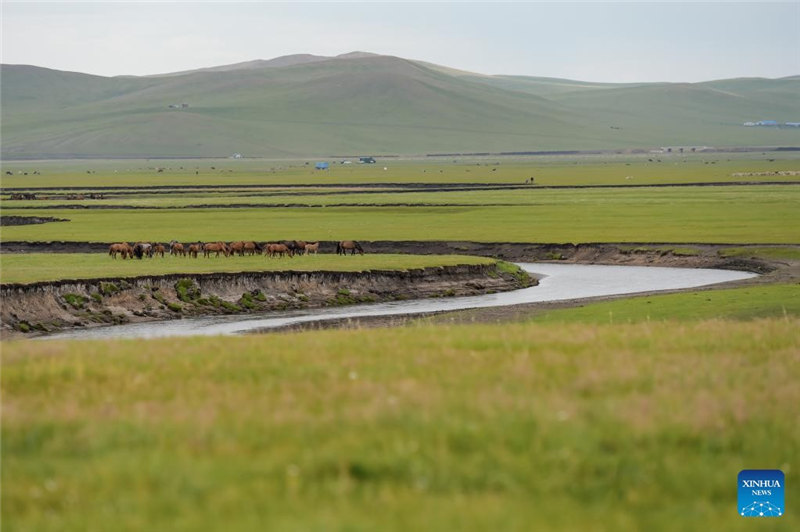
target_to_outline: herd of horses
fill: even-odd
[[[295,255],[312,253],[316,255],[320,247],[320,241],[310,242],[295,240],[270,243],[259,243],[254,241],[216,242],[199,242],[186,244],[173,240],[167,245],[159,243],[145,242],[139,242],[132,244],[125,242],[110,244],[108,252],[109,256],[115,259],[120,255],[123,259],[163,257],[168,253],[170,255],[197,258],[202,254],[203,257],[217,257],[221,254],[226,257],[262,254],[271,258],[281,258],[285,256],[291,258]],[[336,248],[336,255],[346,255],[348,250],[352,256],[357,253],[364,254],[362,246],[357,241],[347,240],[338,242]]]

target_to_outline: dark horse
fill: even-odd
[[[356,241],[339,241],[337,245],[336,253],[339,254],[346,255],[348,250],[352,253],[350,254],[353,255],[357,252],[362,255],[364,254],[364,251],[360,244]]]

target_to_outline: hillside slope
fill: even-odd
[[[111,157],[226,156],[236,152],[251,156],[289,157],[371,153],[416,154],[443,152],[485,152],[623,148],[681,144],[704,145],[800,145],[800,130],[742,127],[743,121],[766,119],[793,121],[800,120],[800,80],[739,79],[696,84],[600,84],[542,78],[477,75],[420,62],[359,52],[335,57],[298,55],[160,76],[108,78],[21,65],[2,65],[2,157],[6,159],[42,157]]]

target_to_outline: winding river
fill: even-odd
[[[276,328],[292,324],[344,318],[401,315],[512,305],[527,303],[557,301],[646,292],[692,288],[756,277],[753,273],[725,270],[653,267],[586,265],[539,263],[521,263],[518,265],[541,281],[538,286],[508,292],[477,296],[436,299],[426,299],[280,312],[252,315],[216,316],[141,323],[73,330],[44,337],[42,339],[148,338],[201,335],[228,335],[260,329]]]

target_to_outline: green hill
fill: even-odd
[[[800,129],[745,128],[744,121],[770,119],[782,122],[800,120],[800,82],[797,78],[728,80],[693,84],[602,84],[543,78],[478,75],[426,63],[359,52],[331,58],[301,55],[158,76],[109,78],[21,65],[2,65],[2,155],[3,159],[46,157],[145,157],[226,156],[236,152],[252,157],[285,157],[375,153],[392,154],[642,148],[664,145],[800,145]]]

